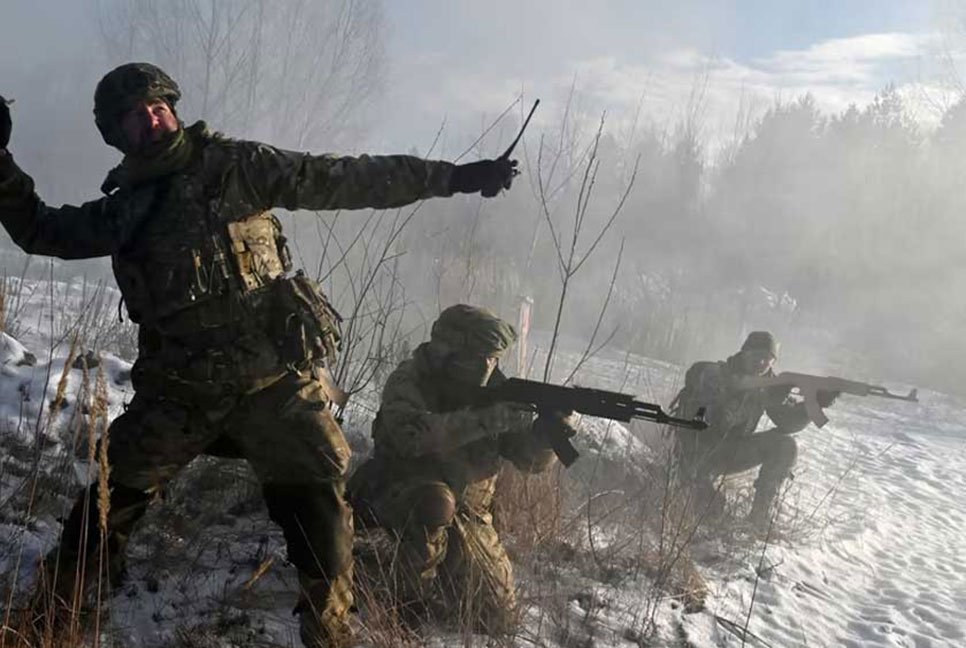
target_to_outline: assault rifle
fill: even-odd
[[[818,400],[818,391],[846,393],[861,396],[873,396],[910,402],[918,402],[918,389],[912,389],[906,395],[894,393],[884,387],[836,377],[825,377],[793,372],[783,372],[772,376],[753,376],[742,378],[738,384],[740,389],[755,389],[776,386],[788,386],[796,390],[803,397],[806,412],[810,420],[818,427],[823,427],[829,420]]]
[[[625,422],[635,419],[649,420],[658,423],[699,430],[705,429],[707,425],[703,418],[704,412],[703,407],[693,419],[677,418],[666,413],[660,405],[637,400],[631,395],[597,389],[561,386],[537,381],[515,378],[509,378],[494,386],[481,387],[478,400],[481,404],[503,402],[519,404],[539,414],[571,411],[590,416]],[[549,441],[553,450],[563,465],[570,467],[579,455],[566,434],[562,433],[553,436]]]

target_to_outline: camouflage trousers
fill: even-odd
[[[127,541],[154,495],[187,464],[201,453],[246,458],[258,477],[271,519],[282,528],[290,561],[297,567],[302,590],[298,608],[303,642],[308,646],[339,646],[348,640],[348,613],[352,603],[352,515],[344,499],[344,477],[351,454],[339,425],[332,416],[323,386],[310,374],[291,371],[263,390],[218,403],[188,405],[158,396],[148,397],[140,388],[125,412],[111,423],[109,436],[111,502],[107,518],[106,550],[114,577],[121,575]],[[47,558],[47,569],[57,595],[68,601],[81,600],[85,587],[78,587],[81,570],[95,577],[94,560],[99,554],[98,503],[96,484],[78,498],[64,527],[60,544]]]
[[[678,452],[678,466],[683,482],[693,489],[691,493],[698,507],[708,507],[712,512],[716,498],[712,481],[715,477],[738,473],[760,466],[755,484],[755,495],[750,516],[753,521],[761,522],[767,520],[774,501],[784,481],[791,476],[797,457],[797,444],[794,437],[777,428],[739,438],[701,439],[701,433],[682,432],[689,436],[679,437]]]
[[[396,599],[405,610],[452,618],[455,612],[462,626],[493,635],[506,633],[514,626],[516,618],[516,600],[511,562],[493,525],[491,512],[460,501],[445,482],[416,478],[388,482],[372,499],[370,505],[375,519],[392,533],[398,543],[390,574]]]

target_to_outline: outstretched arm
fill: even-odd
[[[0,155],[0,221],[15,243],[27,253],[71,259],[88,258],[111,255],[115,246],[111,199],[106,197],[77,206],[65,205],[59,208],[48,207],[35,193],[33,180],[15,165],[10,157]]]
[[[448,162],[427,160],[407,155],[340,157],[329,155],[317,155],[281,150],[261,143],[243,142],[240,165],[242,183],[251,188],[253,202],[264,209],[279,207],[291,210],[302,209],[320,210],[400,207],[426,198],[451,196],[454,192],[472,193],[500,187],[508,187],[514,170],[508,161],[485,161],[458,166]]]

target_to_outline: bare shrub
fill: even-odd
[[[493,509],[494,525],[504,540],[508,551],[515,558],[528,555],[535,550],[566,541],[566,536],[562,526],[567,486],[559,466],[540,474],[529,474],[521,472],[505,464],[498,477]]]
[[[364,127],[366,101],[381,87],[383,64],[382,35],[384,30],[381,3],[359,3],[348,0],[295,0],[281,4],[263,0],[242,0],[227,3],[210,0],[179,0],[173,3],[156,0],[98,0],[98,16],[104,48],[110,60],[148,60],[166,69],[182,86],[186,106],[218,127],[294,149],[336,145],[348,141]]]

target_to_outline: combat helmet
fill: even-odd
[[[173,111],[182,95],[176,82],[161,69],[150,63],[137,62],[124,64],[108,72],[97,85],[94,96],[94,113],[96,125],[106,143],[123,151],[125,143],[119,122],[122,115],[139,101],[160,98],[166,101]]]
[[[445,309],[433,324],[431,332],[431,345],[453,352],[460,350],[483,355],[500,355],[517,340],[517,334],[513,326],[501,319],[489,309],[463,304],[456,304]]]
[[[768,353],[773,357],[777,358],[779,351],[779,345],[773,334],[767,331],[752,331],[747,337],[741,348],[741,352],[750,351],[763,351]]]

